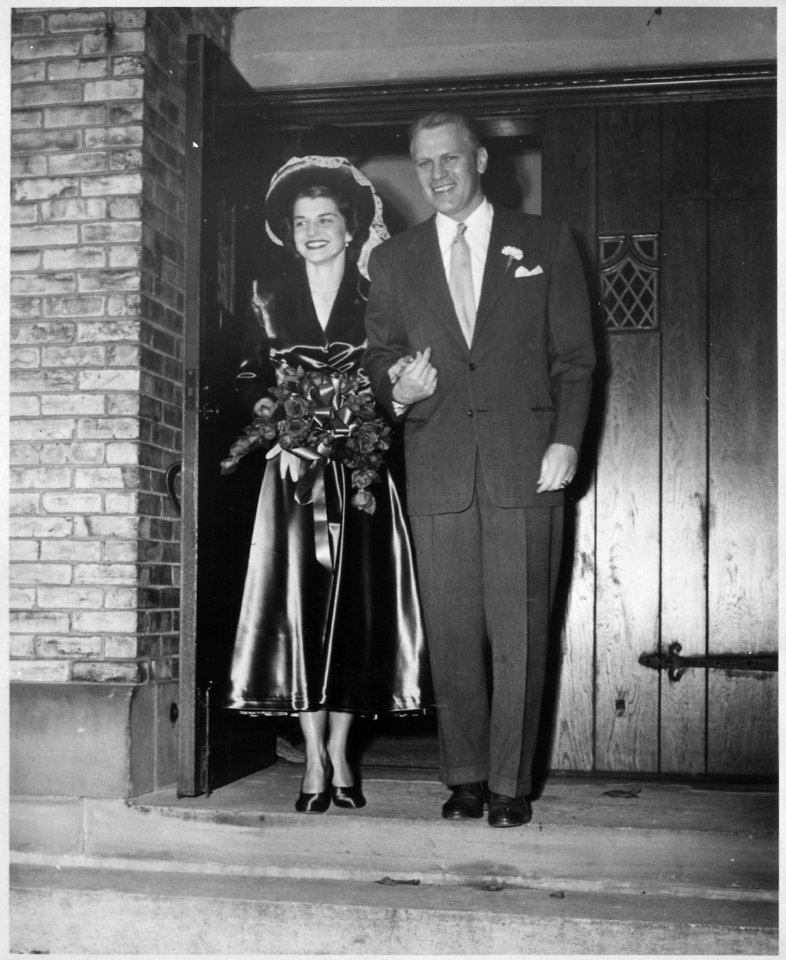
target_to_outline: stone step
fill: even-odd
[[[68,808],[40,799],[12,803],[12,845],[16,862],[45,864],[55,854],[61,866],[104,866],[244,876],[376,881],[382,877],[442,884],[499,880],[510,886],[541,890],[720,898],[774,901],[777,895],[776,794],[697,790],[681,785],[649,783],[638,787],[595,781],[550,784],[536,807],[532,823],[523,828],[492,830],[484,821],[446,822],[438,817],[445,790],[437,783],[394,775],[364,781],[369,806],[357,812],[332,808],[322,816],[303,816],[291,808],[299,783],[299,771],[283,768],[249,778],[204,798],[177,798],[173,791],[164,791],[128,802],[89,800]]]
[[[552,777],[534,807],[533,821],[523,828],[493,830],[483,821],[448,823],[438,816],[446,789],[419,771],[370,771],[363,784],[369,805],[358,812],[332,808],[324,815],[306,816],[293,812],[301,770],[280,764],[200,798],[179,798],[172,789],[127,801],[55,798],[12,798],[11,808],[11,910],[14,950],[65,953],[308,953],[429,954],[592,953],[767,954],[777,952],[777,794],[772,790],[714,789],[678,784]]]
[[[286,814],[265,817],[221,814],[221,820],[173,817],[170,810],[142,812],[135,808],[90,807],[86,819],[88,838],[83,852],[59,855],[59,865],[111,865],[120,869],[173,870],[230,875],[375,881],[382,877],[436,883],[464,883],[479,879],[500,879],[508,885],[553,891],[595,891],[775,901],[776,852],[772,840],[729,835],[564,826],[492,831],[481,822],[425,824],[411,821],[358,820],[343,813],[317,821]],[[15,853],[15,862],[46,863],[50,854]]]
[[[772,903],[605,893],[570,892],[562,895],[500,883],[474,882],[448,885],[223,875],[195,873],[15,865],[11,871],[10,944],[13,953],[166,955],[230,954],[437,955],[540,954],[765,955],[778,953],[776,905]]]

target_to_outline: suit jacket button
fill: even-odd
[[[471,372],[472,371],[476,370],[477,367],[477,363],[473,362],[468,363],[468,368]]]
[[[466,412],[469,417],[473,417],[474,416],[474,412],[472,410],[470,410]]]

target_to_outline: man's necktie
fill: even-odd
[[[476,313],[472,279],[470,250],[466,239],[464,235],[468,226],[464,223],[458,223],[457,232],[452,245],[449,273],[449,286],[454,304],[467,344],[471,344],[473,333]]]

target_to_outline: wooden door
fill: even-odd
[[[761,670],[690,668],[678,680],[638,662],[642,654],[663,653],[678,642],[683,656],[775,652],[776,624],[775,133],[774,100],[764,98],[703,103],[654,104],[552,112],[547,116],[544,140],[544,213],[562,217],[574,225],[593,289],[600,363],[595,402],[575,504],[575,547],[571,591],[566,611],[551,767],[563,769],[772,777],[776,771],[776,673]]]
[[[264,247],[264,190],[280,160],[278,133],[254,105],[254,93],[219,50],[199,35],[189,41],[187,103],[187,209],[185,372],[183,483],[179,793],[193,796],[273,762],[275,737],[267,721],[221,711],[220,698],[228,672],[260,473],[244,469],[229,478],[220,475],[219,463],[245,424],[238,420],[232,399],[251,278],[276,272],[275,255]]]
[[[761,671],[688,669],[679,681],[639,663],[641,655],[664,652],[676,641],[689,656],[775,650],[775,487],[774,100],[766,98],[715,100],[622,106],[543,106],[543,211],[573,225],[594,297],[599,366],[593,410],[570,517],[574,563],[564,617],[549,766],[565,770],[761,776],[775,772],[775,673]],[[218,478],[217,464],[236,428],[224,400],[234,367],[247,279],[279,270],[270,245],[260,247],[262,192],[273,171],[293,150],[282,147],[250,91],[223,59],[199,40],[190,52],[187,391],[185,422],[183,663],[181,793],[209,789],[206,758],[211,757],[214,779],[228,779],[272,759],[272,741],[260,743],[258,721],[238,719],[235,731],[204,700],[225,669],[238,597],[248,503],[247,477]],[[367,110],[361,91],[329,118],[355,135]],[[392,109],[389,126],[412,119],[410,106]],[[254,746],[250,757],[234,759],[231,743]],[[506,93],[512,117],[525,102]],[[613,280],[621,265],[629,270],[621,290]],[[276,99],[265,108],[284,118]]]

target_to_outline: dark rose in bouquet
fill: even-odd
[[[351,469],[352,505],[370,514],[375,513],[376,501],[368,486],[381,479],[379,471],[391,441],[391,428],[377,413],[367,376],[362,371],[352,375],[328,367],[315,371],[283,365],[277,369],[277,386],[269,389],[273,399],[266,398],[256,403],[254,420],[231,446],[229,456],[221,462],[221,473],[233,473],[242,457],[277,440],[278,448],[292,453],[308,463],[320,459],[335,459]]]
[[[269,398],[264,398],[256,404],[254,417],[251,423],[244,429],[244,433],[235,440],[230,448],[229,456],[221,461],[221,474],[228,474],[233,473],[242,458],[255,450],[268,446],[277,436],[277,427],[273,415],[276,406],[275,401]]]

